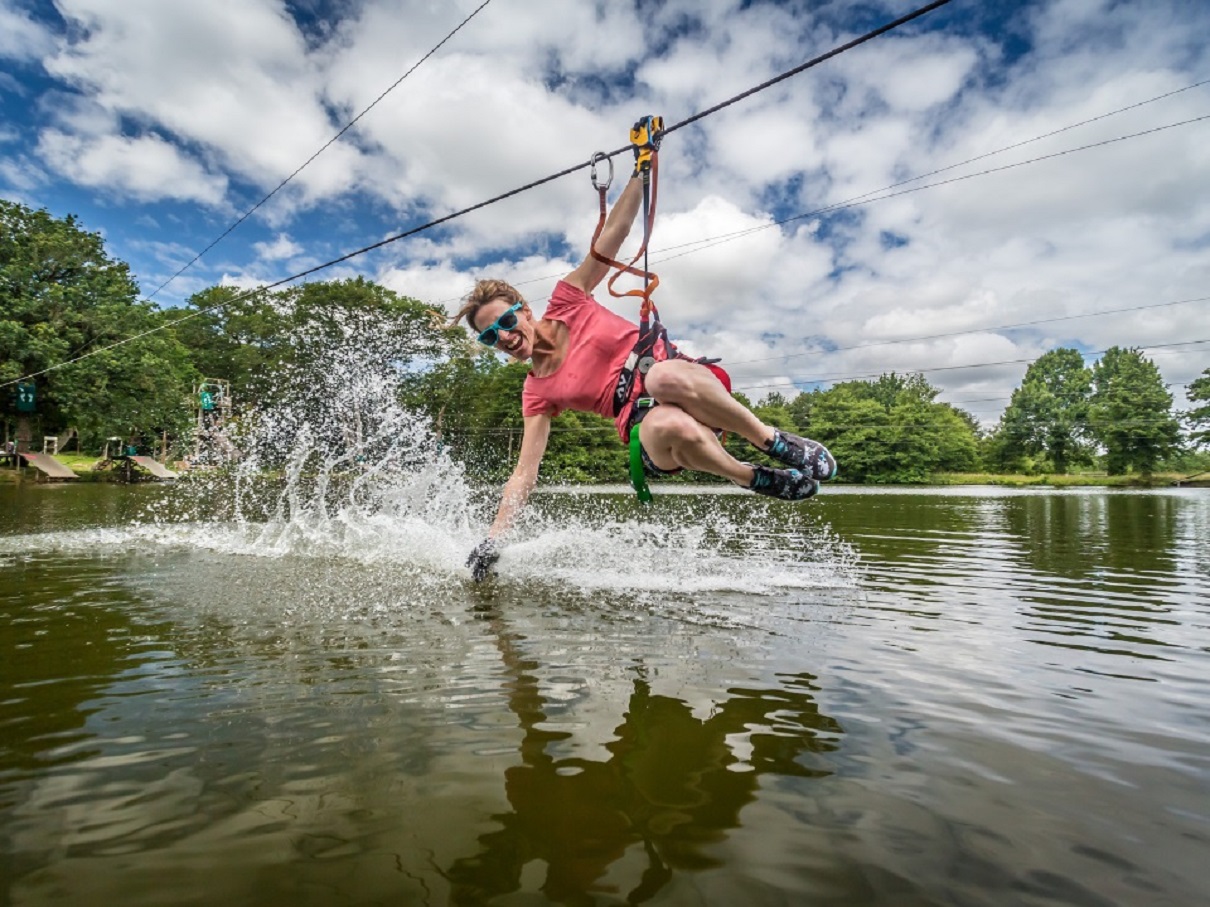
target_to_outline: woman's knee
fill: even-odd
[[[644,445],[650,448],[657,447],[671,447],[680,439],[686,436],[693,421],[685,412],[675,405],[662,405],[652,410],[642,422],[640,429],[640,437]]]
[[[702,444],[709,439],[709,432],[686,412],[675,405],[663,405],[653,411],[642,424],[640,437],[643,444],[649,451],[657,449],[672,451],[683,450],[686,446]]]

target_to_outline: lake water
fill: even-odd
[[[1210,878],[1210,491],[909,490],[832,489],[801,507],[730,493],[664,494],[645,512],[619,492],[541,494],[493,582],[472,585],[461,562],[482,533],[485,500],[418,480],[369,506],[269,507],[255,520],[241,507],[199,510],[187,487],[0,487],[0,902],[16,905],[671,904],[752,905],[1204,905]]]

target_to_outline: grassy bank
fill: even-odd
[[[1169,487],[1180,484],[1189,477],[1188,473],[1156,473],[1147,479],[1137,475],[1111,476],[1101,473],[1027,475],[1023,474],[961,473],[944,473],[932,475],[930,481],[916,487],[982,485],[1020,487],[1103,487],[1136,488]],[[119,477],[111,470],[103,467],[104,461],[94,456],[69,453],[55,456],[57,460],[72,469],[82,481],[113,481]],[[38,481],[38,475],[31,466],[20,471],[13,469],[0,469],[0,482]],[[1196,484],[1210,484],[1210,474],[1201,474]],[[574,480],[564,484],[577,484]]]
[[[1138,475],[1110,476],[1103,474],[1046,474],[1040,475],[969,473],[948,473],[933,475],[930,485],[976,485],[1068,487],[1089,486],[1138,488],[1174,486],[1185,478],[1184,474],[1174,473],[1158,473],[1146,478]]]

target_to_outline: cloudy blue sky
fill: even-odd
[[[1170,346],[1210,338],[1210,121],[1210,99],[1210,65],[1210,5],[1200,1],[955,0],[928,16],[669,136],[661,156],[660,216],[652,242],[661,313],[686,350],[724,355],[740,388],[752,397],[890,371],[921,371],[953,402],[994,423],[1031,359],[1056,346],[1077,346],[1091,359],[1111,344],[1145,347],[1181,402],[1185,384],[1210,365],[1210,343]],[[473,11],[482,0],[0,0],[0,195],[62,215],[73,212],[131,267],[147,295],[303,163]],[[216,282],[248,287],[277,280],[623,145],[635,116],[656,111],[673,123],[915,8],[917,2],[760,2],[756,0],[492,0],[467,25],[248,220],[154,298],[167,307]],[[509,278],[541,307],[555,280],[582,259],[594,223],[596,198],[583,171],[328,270],[322,276],[366,275],[404,293],[451,309],[480,275]],[[952,168],[896,192],[1050,155],[1044,160],[879,200],[885,188],[941,168]],[[778,222],[873,194],[866,204]],[[1096,149],[1057,153],[1158,128]]]

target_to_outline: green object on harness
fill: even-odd
[[[640,425],[636,424],[631,427],[629,439],[629,463],[631,483],[641,503],[650,503],[653,499],[648,487],[642,461],[641,446],[639,437]]]

